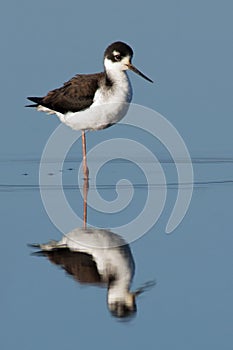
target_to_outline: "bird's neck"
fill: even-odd
[[[123,299],[129,294],[129,291],[131,283],[131,278],[130,274],[126,274],[125,276],[121,276],[121,278],[119,278],[110,283],[108,290],[108,300],[111,304],[111,302],[116,300]]]
[[[125,84],[129,85],[129,79],[127,74],[126,71],[110,69],[105,69],[106,85],[110,86],[110,87],[114,85]]]
[[[111,97],[112,101],[115,100],[119,102],[120,101],[130,103],[132,99],[132,87],[128,77],[126,71],[112,70],[105,70],[105,87],[110,90],[112,94]]]
[[[128,294],[132,280],[133,272],[132,268],[124,261],[122,262],[120,258],[118,260],[118,264],[116,265],[116,269],[114,272],[114,278],[110,282],[108,288],[108,299],[110,300],[123,297]]]

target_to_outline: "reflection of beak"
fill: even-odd
[[[128,69],[129,69],[140,76],[152,83],[154,82],[149,78],[146,76],[141,72],[133,65],[130,63],[127,64]]]
[[[141,294],[147,290],[149,290],[150,289],[156,285],[156,281],[154,279],[153,281],[149,281],[147,282],[141,287],[134,292],[133,293],[134,297],[136,297]]]

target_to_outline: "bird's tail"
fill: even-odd
[[[35,104],[26,105],[25,107],[38,107],[42,101],[44,99],[41,97],[27,97],[27,99],[35,103]]]

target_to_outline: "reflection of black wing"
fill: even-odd
[[[46,256],[51,262],[62,267],[68,274],[73,276],[75,280],[76,280],[80,283],[85,284],[94,284],[101,285],[101,284],[105,285],[104,281],[102,280],[101,276],[98,272],[96,264],[92,258],[93,257],[89,254],[81,252],[73,252],[66,248],[56,249],[49,251],[41,251],[33,254],[42,256]]]
[[[35,105],[30,105],[27,107],[37,107],[39,104],[54,111],[64,114],[68,112],[77,112],[85,109],[89,107],[93,103],[93,99],[96,91],[99,85],[99,80],[104,77],[104,73],[97,73],[95,74],[81,75],[77,75],[64,84],[63,86],[57,89],[50,91],[46,96],[42,97],[28,97],[29,100],[35,102]]]

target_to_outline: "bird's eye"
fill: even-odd
[[[119,54],[114,56],[115,60],[116,61],[120,61],[121,59],[121,55]]]

